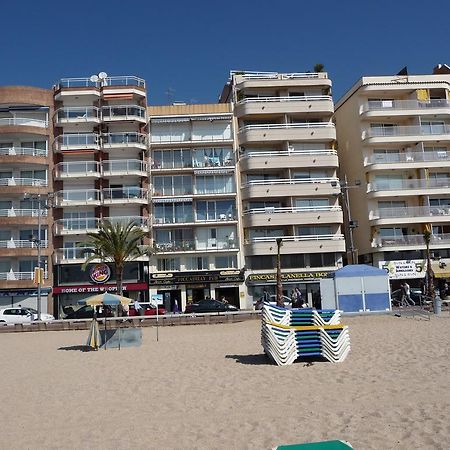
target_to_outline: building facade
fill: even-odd
[[[51,256],[53,251],[52,240],[52,214],[45,206],[48,193],[52,191],[52,162],[51,145],[53,137],[53,128],[51,122],[53,110],[53,98],[50,90],[18,86],[0,88],[0,307],[15,305],[36,308],[37,293],[34,281],[34,270],[37,265],[39,251],[41,255],[41,267],[44,273],[42,285],[42,312],[48,312],[47,294],[52,286]]]
[[[275,294],[277,255],[277,237],[282,239],[280,251],[284,295],[290,296],[295,287],[300,289],[303,298],[312,306],[320,306],[320,280],[342,265],[342,253],[346,250],[342,229],[343,216],[339,203],[340,185],[337,177],[338,161],[336,146],[336,130],[332,119],[334,108],[331,92],[332,84],[326,73],[231,72],[230,78],[221,95],[221,102],[230,102],[233,106],[233,112],[240,204],[242,247],[244,257],[249,304],[262,296],[265,287],[271,295]]]
[[[337,104],[335,116],[338,134],[339,156],[342,173],[346,175],[350,182],[361,180],[361,188],[349,191],[352,217],[360,224],[354,231],[354,240],[360,256],[360,261],[388,269],[395,286],[403,279],[409,279],[413,286],[420,286],[425,273],[425,244],[422,233],[427,229],[432,231],[431,248],[435,261],[433,265],[437,276],[444,278],[450,275],[445,268],[449,264],[450,226],[450,70],[444,66],[439,68],[433,75],[407,75],[363,77],[349,90]]]

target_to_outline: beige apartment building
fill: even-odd
[[[241,308],[246,308],[245,299],[243,265],[240,252],[239,217],[237,202],[237,191],[234,140],[231,108],[229,104],[176,104],[168,106],[148,106],[150,148],[149,161],[151,190],[150,209],[153,249],[149,270],[150,295],[161,294],[167,310],[172,310],[176,304],[179,310],[184,310],[186,304],[208,298],[225,299],[231,304]]]
[[[282,239],[280,250],[284,294],[289,296],[294,288],[299,288],[303,297],[312,306],[320,306],[320,280],[342,265],[342,253],[346,250],[342,227],[343,218],[339,200],[340,188],[337,176],[338,162],[336,147],[336,130],[332,119],[334,108],[331,92],[332,83],[325,73],[231,72],[229,81],[223,90],[220,101],[233,104],[233,114],[237,160],[239,206],[242,217],[241,223],[242,247],[246,272],[246,285],[249,301],[260,299],[265,287],[271,295],[275,294],[278,237]]]
[[[354,240],[360,256],[360,261],[388,269],[396,287],[402,278],[412,280],[412,285],[420,286],[425,270],[425,245],[422,233],[427,229],[432,230],[431,248],[435,261],[433,265],[437,277],[445,278],[450,275],[445,267],[450,267],[450,132],[450,70],[445,66],[438,66],[432,75],[404,75],[363,77],[338,101],[335,114],[337,130],[341,176],[347,176],[350,185],[360,179],[361,187],[349,191],[352,218],[360,224],[354,231]]]

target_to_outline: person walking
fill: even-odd
[[[142,315],[143,311],[143,309],[138,300],[136,298],[133,305],[136,312],[136,315]]]
[[[402,297],[405,302],[409,305],[414,304],[410,296],[410,287],[409,285],[405,280],[402,284]]]

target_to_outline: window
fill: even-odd
[[[292,176],[293,179],[297,179],[306,180],[314,178],[327,178],[328,176],[326,171],[322,170],[306,170],[304,171],[294,172]]]
[[[398,149],[374,149],[373,154],[373,162],[399,162],[400,160],[400,153]]]
[[[217,269],[232,268],[237,268],[237,256],[233,256],[231,255],[229,256],[216,256],[215,259],[215,268]]]
[[[192,176],[154,176],[154,195],[159,196],[188,195],[192,194]]]
[[[246,257],[246,266],[251,269],[254,270],[275,269],[276,265],[276,257],[271,255],[262,255],[259,256]]]
[[[28,142],[23,142],[19,145],[24,148],[31,148],[35,149],[46,150],[47,148],[47,142],[45,141],[32,141]]]
[[[234,164],[234,160],[231,148],[203,148],[194,150],[193,161],[194,167],[215,167],[226,166]]]
[[[256,238],[277,237],[283,237],[285,233],[283,229],[270,228],[268,229],[258,228],[254,228],[249,230],[249,237],[252,238]]]
[[[325,207],[329,206],[329,199],[325,198],[314,198],[310,199],[296,199],[295,202],[295,207],[306,208]]]
[[[405,228],[380,228],[379,231],[379,235],[382,237],[394,238],[397,237],[402,237],[407,234],[407,229]]]
[[[193,206],[191,202],[179,202],[175,203],[156,203],[154,207],[155,221],[157,223],[188,223],[194,221],[193,216]]]
[[[296,235],[300,236],[308,236],[325,235],[329,235],[333,234],[331,226],[303,226],[301,227],[297,227]]]
[[[39,236],[38,231],[38,229],[23,229],[25,230],[20,230],[19,235],[19,239],[22,240],[29,240],[33,237],[35,237]],[[47,229],[43,227],[41,229],[41,234],[40,239],[42,240],[46,240],[47,238]]]
[[[186,259],[186,270],[208,270],[209,268],[209,264],[208,257],[191,257]]]
[[[304,268],[305,266],[305,255],[303,254],[293,254],[291,255],[281,255],[281,267],[284,268],[291,268],[289,269],[298,268]]]
[[[178,258],[158,258],[157,261],[157,270],[160,271],[179,271],[180,269],[180,259]]]
[[[197,220],[202,221],[232,220],[235,220],[236,217],[235,204],[234,200],[225,200],[223,201],[200,201],[196,202],[196,210]]]
[[[35,267],[37,267],[37,260],[21,260],[23,261],[19,261],[19,272],[33,272]]]
[[[219,175],[215,176],[196,176],[195,181],[195,192],[198,194],[217,194],[234,193],[235,191],[234,177],[225,175]]]
[[[445,123],[442,121],[422,121],[421,124],[421,132],[424,134],[441,134],[445,132]]]
[[[11,209],[12,207],[12,201],[6,200],[0,200],[0,210],[3,209]]]
[[[21,171],[20,174],[20,178],[29,178],[33,179],[46,180],[47,178],[47,174],[46,170],[29,170],[25,171]]]
[[[155,237],[155,245],[157,251],[176,251],[191,250],[195,249],[194,237],[194,233],[193,229],[189,228],[183,228],[181,229],[170,229],[156,230]]]
[[[316,254],[311,254],[309,255],[310,263],[310,267],[332,267],[336,266],[336,257],[335,253],[318,253]]]

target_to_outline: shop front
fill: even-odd
[[[78,301],[90,296],[105,292],[117,293],[115,270],[113,265],[102,263],[89,265],[85,271],[81,270],[81,265],[71,265],[57,266],[56,270],[55,285],[53,289],[54,305],[54,315],[58,318],[65,318],[65,311],[78,308]],[[148,284],[144,278],[145,274],[141,263],[137,262],[131,262],[126,264],[123,276],[123,295],[133,300],[136,299],[141,302],[148,302]]]
[[[291,298],[293,291],[297,288],[300,290],[302,298],[310,307],[314,307],[320,309],[321,305],[320,284],[320,279],[328,278],[332,272],[326,271],[314,271],[310,272],[282,272],[281,277],[284,296]],[[247,276],[246,281],[249,297],[253,304],[261,298],[265,289],[271,297],[276,295],[276,273],[252,273]]]
[[[219,300],[224,300],[231,304],[241,308],[245,307],[243,283],[244,279],[243,271],[239,270],[225,270],[221,271],[187,272],[174,272],[156,273],[150,274],[149,284],[150,286],[150,295],[159,294],[163,294],[164,304],[167,311],[184,311],[187,304],[197,302],[209,298],[213,298]]]
[[[0,308],[13,307],[19,307],[32,308],[38,311],[38,294],[37,289],[2,289],[0,292]],[[47,313],[48,309],[48,298],[51,291],[49,288],[41,288],[41,313]]]

